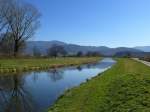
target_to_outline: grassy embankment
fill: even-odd
[[[88,83],[81,84],[81,86],[73,88],[73,89],[66,91],[66,92],[63,97],[62,95],[59,99],[49,111],[50,112],[150,112],[150,67],[147,66],[139,62],[137,62],[131,59],[118,59],[118,63],[112,67],[112,68],[98,76],[87,82]]]
[[[73,58],[69,58],[67,57],[65,58],[57,58],[41,59],[42,58],[38,59],[31,59],[33,58],[29,59],[0,59],[0,73],[18,72],[25,71],[34,70],[38,70],[52,68],[57,68],[59,67],[70,66],[84,64],[96,62],[101,58],[97,57],[93,57],[89,58],[87,57],[76,58],[78,57]]]

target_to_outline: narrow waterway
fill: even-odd
[[[98,74],[103,72],[105,71],[112,66],[115,62],[115,61],[110,58],[106,58],[95,64],[90,64],[77,67],[69,67],[56,69],[52,69],[47,71],[38,72],[34,72],[19,74],[12,74],[6,75],[0,74],[0,112],[41,112],[45,110],[55,102],[60,95],[64,93],[64,91],[75,86],[77,86],[84,82],[88,79],[90,79]]]

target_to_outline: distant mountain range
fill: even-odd
[[[146,52],[150,52],[150,46],[138,46],[133,48],[136,49]]]
[[[82,46],[74,44],[70,44],[58,41],[28,41],[26,46],[25,53],[27,54],[31,54],[33,53],[33,49],[34,47],[38,48],[41,52],[42,54],[46,54],[48,48],[49,48],[54,45],[54,44],[63,46],[67,52],[71,54],[75,54],[80,51],[83,51],[81,52],[85,53],[89,51],[96,52],[94,51],[101,53],[103,55],[108,56],[112,56],[116,54],[119,54],[119,52],[129,52],[135,54],[140,54],[140,55],[144,53],[145,52],[150,52],[150,46],[140,47],[129,48],[125,47],[111,48],[104,46]]]

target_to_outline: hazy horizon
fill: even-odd
[[[150,1],[148,0],[91,0],[62,0],[64,1],[58,0],[46,0],[42,1],[32,0],[25,0],[30,3],[31,3],[37,7],[42,14],[41,21],[41,28],[37,32],[34,40],[43,41],[47,41],[56,40],[76,44],[90,46],[107,46],[112,48],[121,46],[125,47],[144,46],[149,46],[150,40],[149,35],[150,37]]]
[[[137,46],[122,46],[112,47],[105,45],[84,45],[76,43],[71,43],[63,41],[55,40],[29,40],[30,43],[30,41],[33,42],[31,41],[38,42],[53,42],[57,41],[58,42],[62,42],[66,44],[70,44],[82,46],[86,46],[97,47],[102,47],[115,48],[119,48],[123,47],[128,48],[143,47],[150,47],[150,45],[140,46],[141,45]]]

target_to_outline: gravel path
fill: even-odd
[[[140,60],[137,58],[133,58],[133,59],[142,63],[148,66],[150,66],[150,62],[145,61],[141,60]]]

